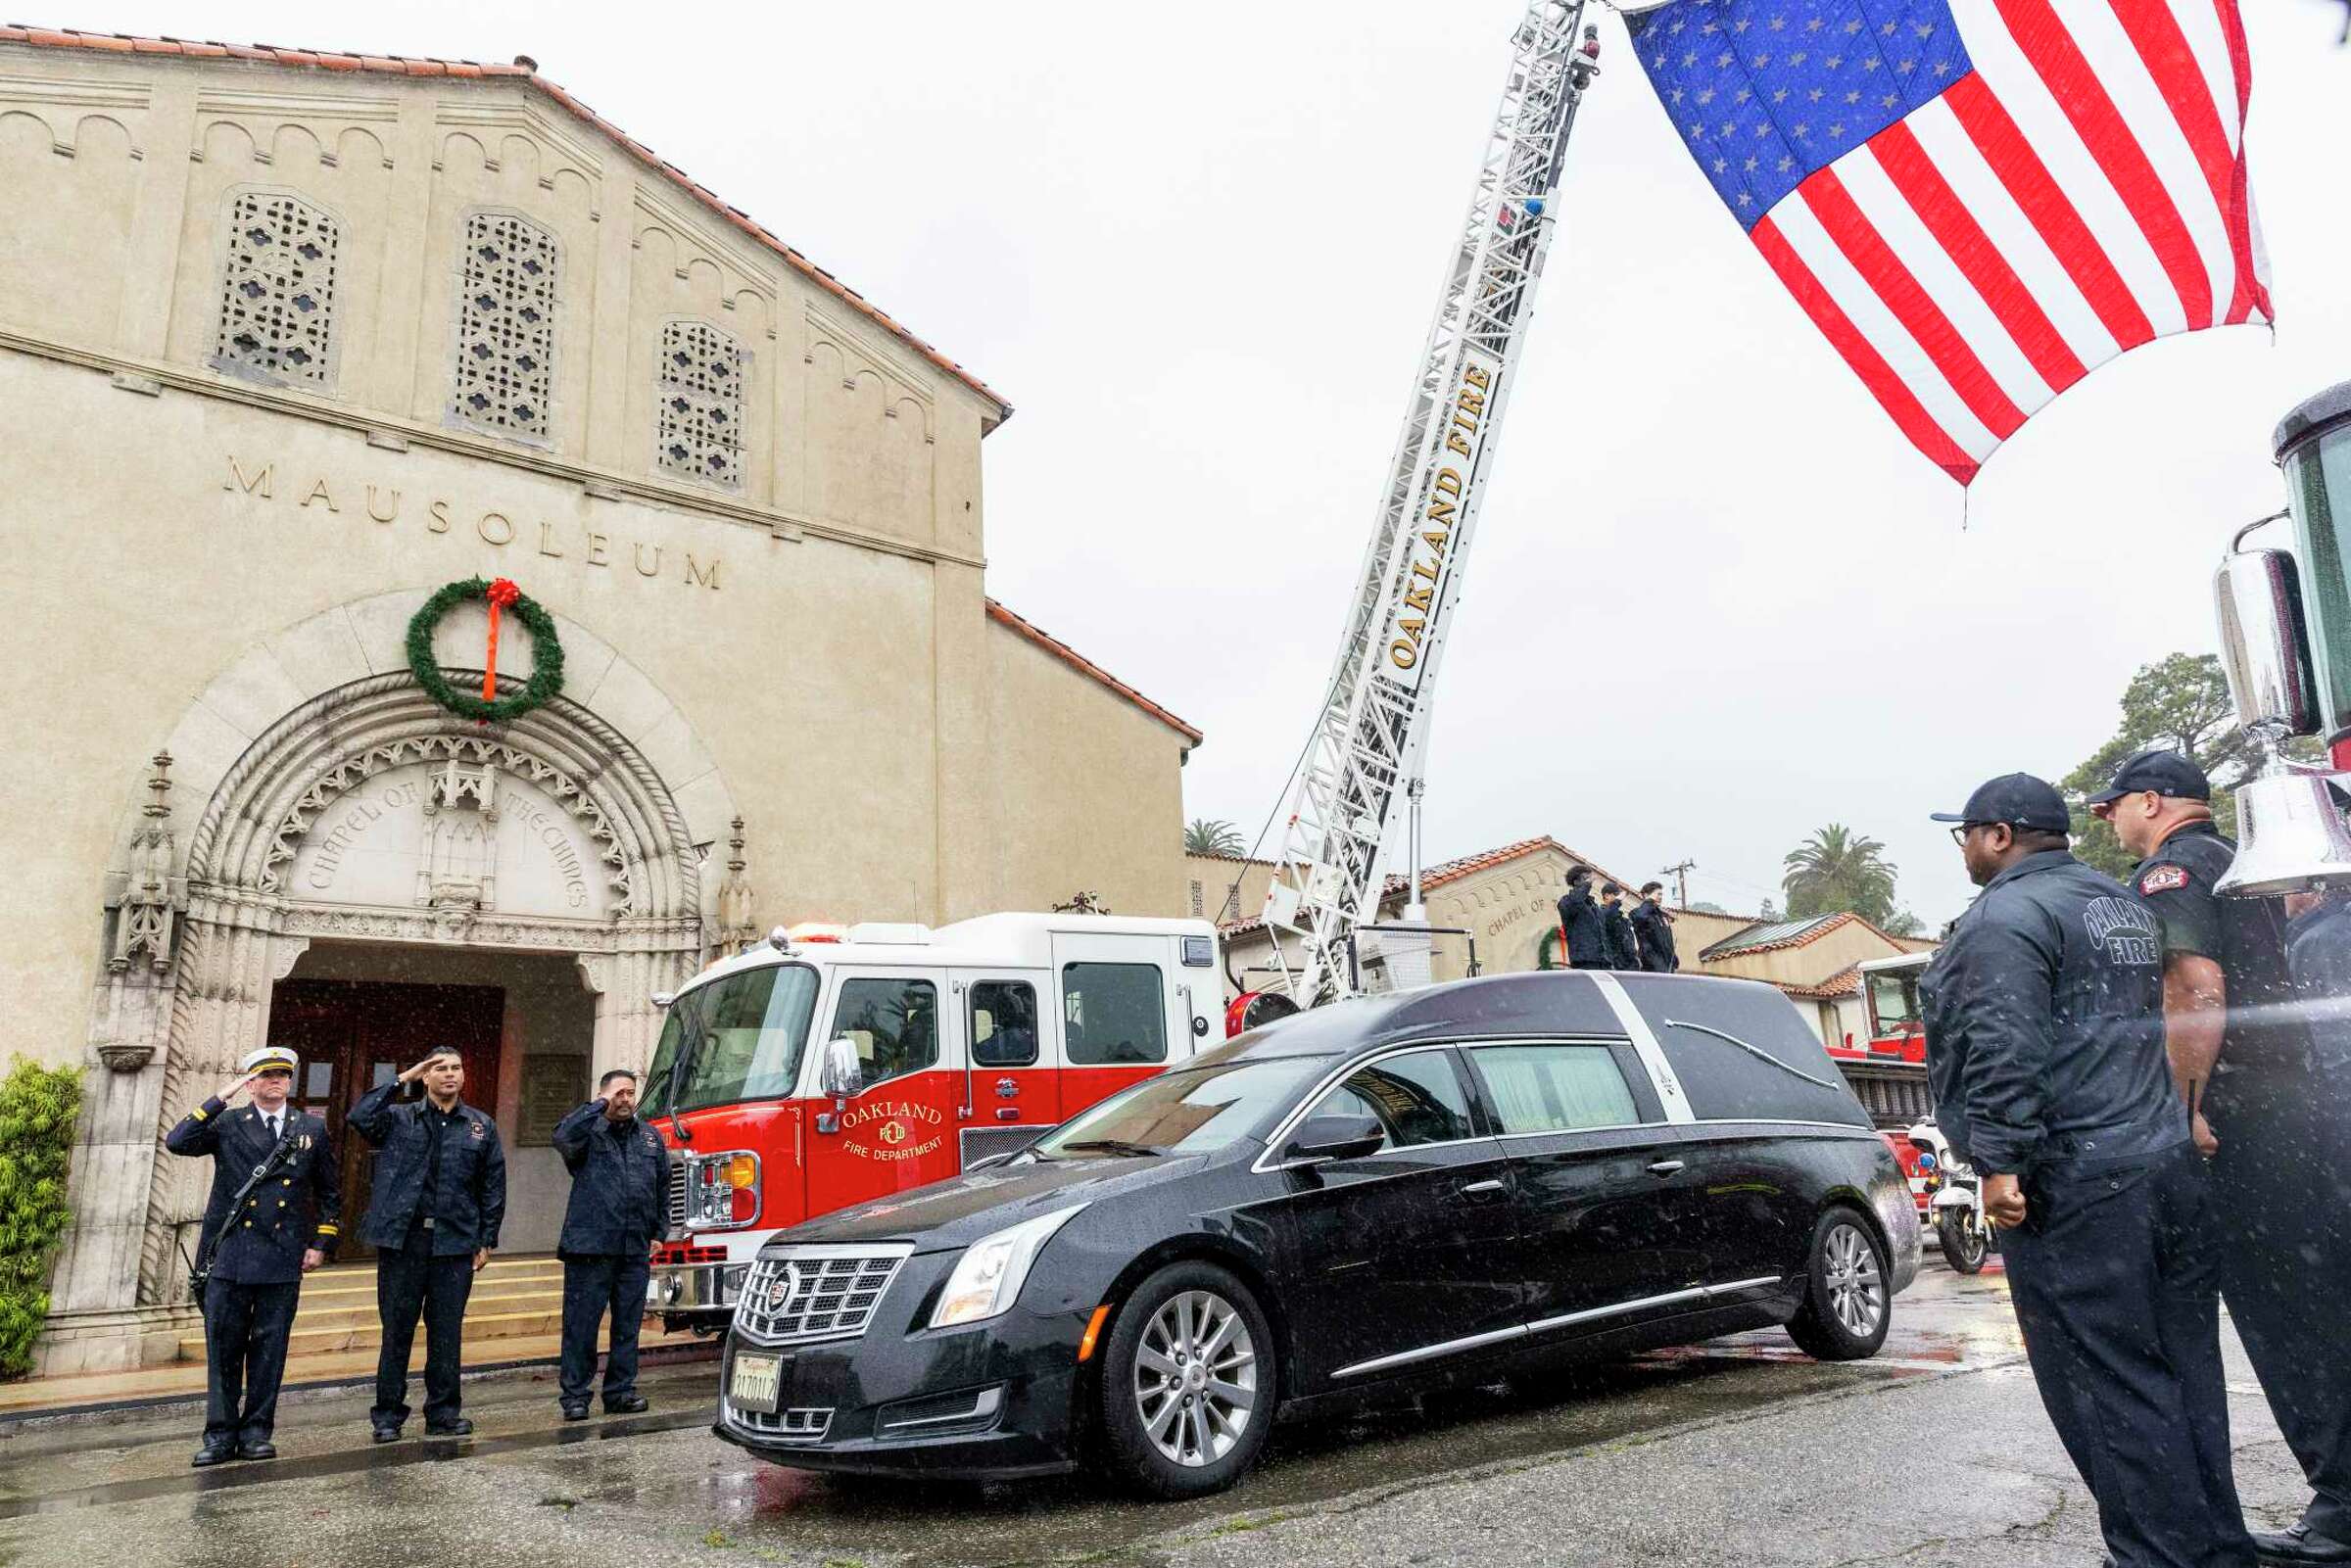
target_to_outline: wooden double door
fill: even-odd
[[[464,1101],[485,1110],[496,1111],[504,990],[497,986],[294,978],[277,983],[272,996],[268,1043],[292,1049],[302,1061],[291,1103],[323,1118],[342,1168],[342,1260],[370,1257],[373,1251],[359,1240],[360,1223],[368,1206],[375,1150],[344,1125],[350,1107],[371,1087],[391,1079],[434,1048],[455,1047],[461,1055],[465,1070]]]

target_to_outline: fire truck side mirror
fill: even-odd
[[[830,1039],[824,1047],[820,1084],[823,1093],[837,1101],[836,1111],[843,1108],[847,1099],[858,1091],[862,1064],[855,1041],[846,1035]]]

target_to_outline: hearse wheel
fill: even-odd
[[[1877,1239],[1861,1217],[1848,1210],[1831,1209],[1818,1219],[1808,1256],[1804,1299],[1787,1330],[1799,1348],[1818,1360],[1858,1360],[1874,1355],[1884,1343],[1891,1319],[1886,1261]]]
[[[1101,1411],[1110,1466],[1119,1477],[1147,1494],[1169,1498],[1199,1496],[1228,1488],[1254,1461],[1268,1440],[1277,1386],[1271,1325],[1247,1286],[1230,1272],[1210,1262],[1191,1260],[1168,1264],[1147,1277],[1120,1307],[1100,1375]]]

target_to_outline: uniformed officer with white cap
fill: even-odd
[[[195,1262],[206,1325],[209,1394],[205,1437],[191,1463],[201,1468],[232,1459],[275,1458],[272,1437],[275,1408],[303,1276],[332,1253],[339,1235],[340,1174],[321,1118],[287,1105],[299,1062],[293,1051],[266,1045],[244,1058],[241,1075],[181,1119],[166,1137],[167,1149],[178,1157],[213,1156],[216,1166]],[[252,1104],[232,1111],[228,1103],[248,1090]]]

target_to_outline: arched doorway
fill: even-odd
[[[560,699],[508,725],[487,727],[453,718],[401,673],[365,677],[322,692],[273,724],[221,778],[190,838],[156,1136],[272,1033],[280,985],[288,987],[284,1028],[307,1044],[305,1095],[339,1112],[368,1086],[437,1043],[457,1043],[469,1058],[469,1100],[492,1111],[526,1149],[557,1099],[575,1103],[594,1069],[644,1063],[653,1039],[651,993],[675,987],[699,965],[706,946],[699,857],[667,785],[620,732],[586,708]],[[178,1252],[201,1218],[204,1173],[194,1163],[163,1160],[152,1182],[137,1299],[160,1304],[176,1296]],[[588,998],[555,1037],[535,1037],[563,1007],[523,1005],[522,997],[549,998],[551,966]],[[516,1168],[522,1208],[552,1177],[524,1159]]]

